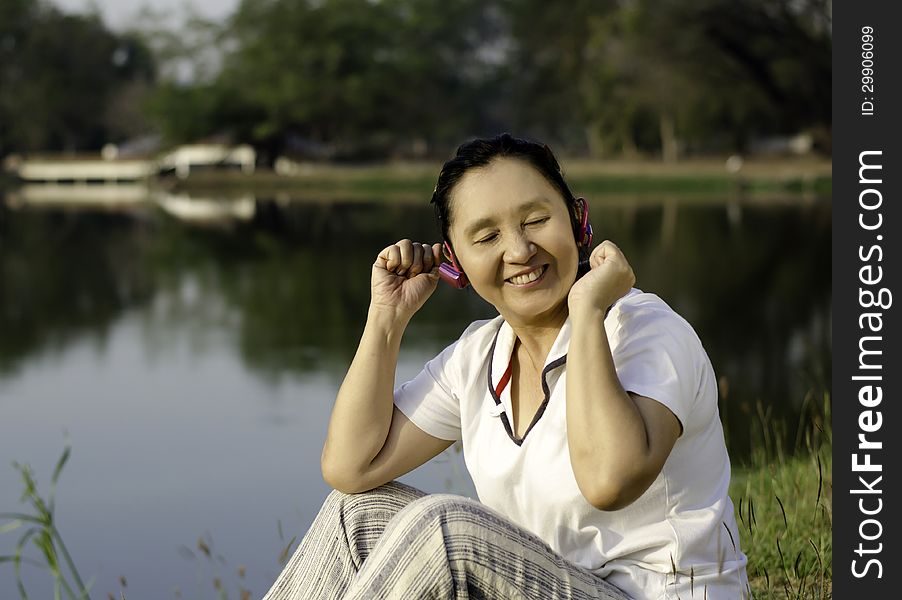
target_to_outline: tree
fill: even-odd
[[[153,106],[170,138],[179,140],[228,131],[237,139],[254,144],[269,161],[294,145],[318,146],[334,157],[368,157],[403,152],[416,141],[440,145],[459,140],[462,131],[477,133],[491,127],[500,91],[495,84],[497,53],[492,55],[492,46],[498,35],[499,13],[494,3],[467,0],[449,5],[435,0],[388,0],[383,2],[268,0],[242,3],[220,32],[216,43],[223,49],[221,69],[216,76],[199,82],[167,80],[160,88]]]
[[[636,5],[639,13],[635,35],[644,51],[684,83],[675,90],[662,87],[659,97],[674,98],[685,105],[681,126],[684,137],[694,137],[701,144],[724,131],[729,132],[731,149],[743,150],[752,136],[772,134],[793,134],[804,129],[829,131],[831,116],[831,36],[827,7],[820,0],[639,0]]]
[[[681,147],[742,149],[755,135],[796,133],[805,128],[820,132],[829,148],[831,56],[829,3],[822,0],[638,0],[627,2],[577,2],[564,5],[528,0],[510,0],[506,5],[514,48],[511,87],[525,106],[515,109],[519,126],[540,132],[543,136],[575,143],[579,131],[584,131],[588,148],[595,154],[655,152],[672,159]]]
[[[60,150],[72,152],[98,148],[115,134],[105,122],[107,102],[121,87],[135,81],[150,81],[153,77],[153,64],[149,53],[136,39],[111,33],[96,15],[67,15],[48,5],[20,0],[0,0],[0,137],[0,154],[16,151]]]
[[[805,129],[821,133],[824,148],[829,148],[831,52],[829,1],[819,0],[576,0],[565,4],[530,0],[463,0],[449,4],[440,0],[244,0],[226,24],[216,25],[196,20],[182,31],[159,30],[153,43],[165,75],[152,104],[157,121],[173,142],[229,132],[236,141],[251,142],[268,162],[286,151],[311,152],[330,158],[362,158],[411,153],[414,146],[438,156],[463,137],[513,130],[579,152],[586,150],[596,155],[657,155],[672,161],[685,151],[742,151],[755,136],[793,134]]]

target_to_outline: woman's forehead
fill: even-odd
[[[506,157],[496,159],[486,166],[472,169],[466,172],[454,188],[450,196],[452,212],[455,219],[480,216],[505,208],[519,208],[525,205],[543,202],[550,203],[563,201],[561,194],[539,170],[524,160]]]

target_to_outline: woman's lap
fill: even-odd
[[[267,596],[267,600],[295,598],[449,598],[462,599],[489,598],[561,599],[626,598],[625,594],[593,573],[566,560],[536,536],[477,501],[448,494],[429,495],[403,484],[393,482],[364,494],[347,495],[336,492],[330,494],[304,540]]]

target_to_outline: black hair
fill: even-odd
[[[463,144],[458,147],[454,157],[444,164],[438,178],[431,200],[441,232],[442,238],[450,244],[451,196],[454,189],[466,172],[472,169],[488,166],[495,159],[501,157],[517,158],[525,161],[535,168],[559,191],[567,206],[575,239],[579,235],[580,224],[576,199],[564,179],[562,169],[550,148],[542,143],[514,137],[507,133],[490,138],[477,138]],[[587,262],[590,249],[579,245],[580,266],[578,272],[578,277],[588,270]]]

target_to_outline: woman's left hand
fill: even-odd
[[[611,241],[605,240],[592,251],[589,261],[591,270],[574,283],[568,295],[568,305],[570,313],[578,313],[589,309],[599,310],[603,313],[615,302],[629,291],[636,281],[632,268],[619,248]]]

